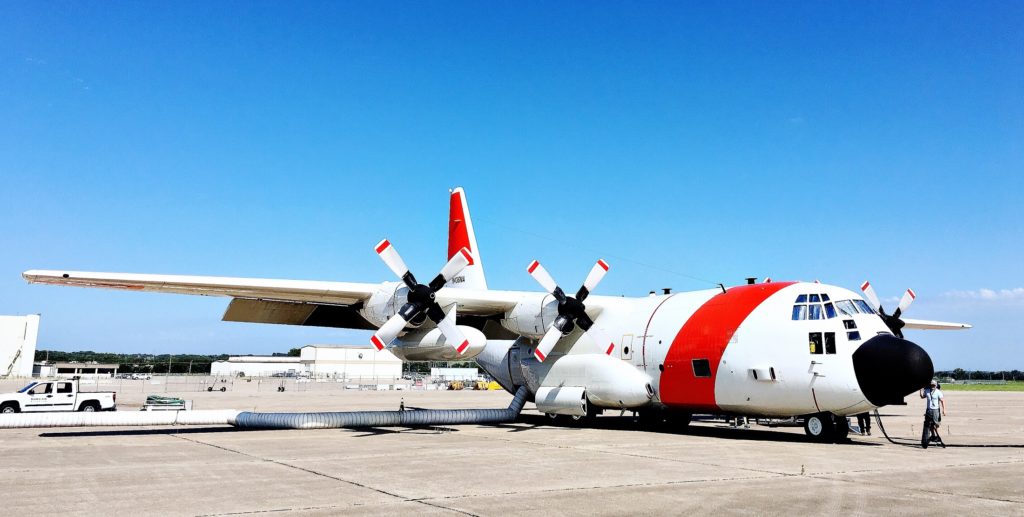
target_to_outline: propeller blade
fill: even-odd
[[[552,325],[544,335],[535,350],[534,355],[539,361],[543,362],[562,336],[561,330]]]
[[[595,325],[591,325],[586,331],[587,335],[591,338],[606,355],[610,355],[614,352],[615,346],[614,342],[609,338],[607,334]]]
[[[899,314],[903,314],[916,298],[916,295],[912,289],[907,289],[900,301],[898,307]]]
[[[439,290],[446,283],[459,273],[470,264],[472,260],[469,252],[466,248],[462,248],[459,252],[452,256],[452,257],[441,270],[437,278],[431,281],[430,286],[432,290]]]
[[[603,259],[599,259],[590,271],[577,295],[577,299],[582,302],[596,287],[605,276],[609,269],[609,265]]]
[[[873,288],[867,280],[861,285],[861,289],[864,293],[868,299],[868,301],[871,305],[872,308],[881,313],[881,304]]]
[[[382,350],[390,344],[404,328],[407,322],[401,313],[397,313],[385,322],[371,338],[371,342],[378,351]]]
[[[388,268],[411,287],[415,286],[415,281],[413,277],[411,285],[409,279],[411,274],[408,268],[396,250],[386,238],[376,245],[375,251],[385,263]]]
[[[543,266],[535,259],[528,267],[528,272],[541,286],[545,291],[554,294],[554,293],[558,287],[556,283]]]
[[[446,342],[455,348],[457,353],[461,355],[468,347],[469,343],[464,334],[456,325],[457,315],[457,305],[453,304],[451,308],[448,312],[440,321],[436,322],[438,327],[441,331],[445,338]]]

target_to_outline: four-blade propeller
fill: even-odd
[[[386,239],[378,243],[375,250],[388,267],[402,280],[409,289],[406,302],[396,314],[386,321],[371,338],[371,343],[379,350],[386,348],[408,324],[420,325],[426,317],[436,323],[448,343],[454,347],[461,355],[470,344],[456,325],[456,308],[454,304],[446,314],[444,310],[435,299],[436,293],[453,277],[463,270],[471,261],[471,255],[467,249],[463,248],[450,259],[437,276],[427,284],[419,284],[413,275],[390,242]]]
[[[558,302],[558,315],[537,346],[534,355],[538,360],[543,362],[561,337],[571,332],[577,325],[591,337],[599,346],[606,347],[605,353],[609,355],[614,351],[614,343],[599,329],[594,324],[593,320],[586,314],[583,302],[606,274],[610,266],[603,260],[598,260],[574,298],[567,296],[538,261],[534,260],[528,267],[529,274],[541,285],[544,290],[552,294]]]
[[[880,316],[896,337],[903,338],[902,328],[906,325],[901,318],[903,314],[915,299],[916,295],[913,290],[908,288],[901,299],[895,311],[891,315],[887,314],[882,305],[873,288],[867,280],[861,285],[861,289],[864,293],[872,307],[878,312]]]

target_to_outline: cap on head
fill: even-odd
[[[931,386],[936,386],[937,384],[937,380],[933,379],[930,383]]]

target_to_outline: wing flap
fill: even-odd
[[[260,323],[372,330],[377,328],[364,319],[353,306],[345,306],[299,302],[257,299],[235,298],[228,306],[221,320],[235,322]]]

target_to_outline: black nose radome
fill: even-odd
[[[880,334],[864,342],[854,353],[852,357],[856,377],[860,387],[867,400],[875,406],[902,403],[904,397],[926,385],[934,375],[933,364],[927,352],[913,342],[887,334]]]

